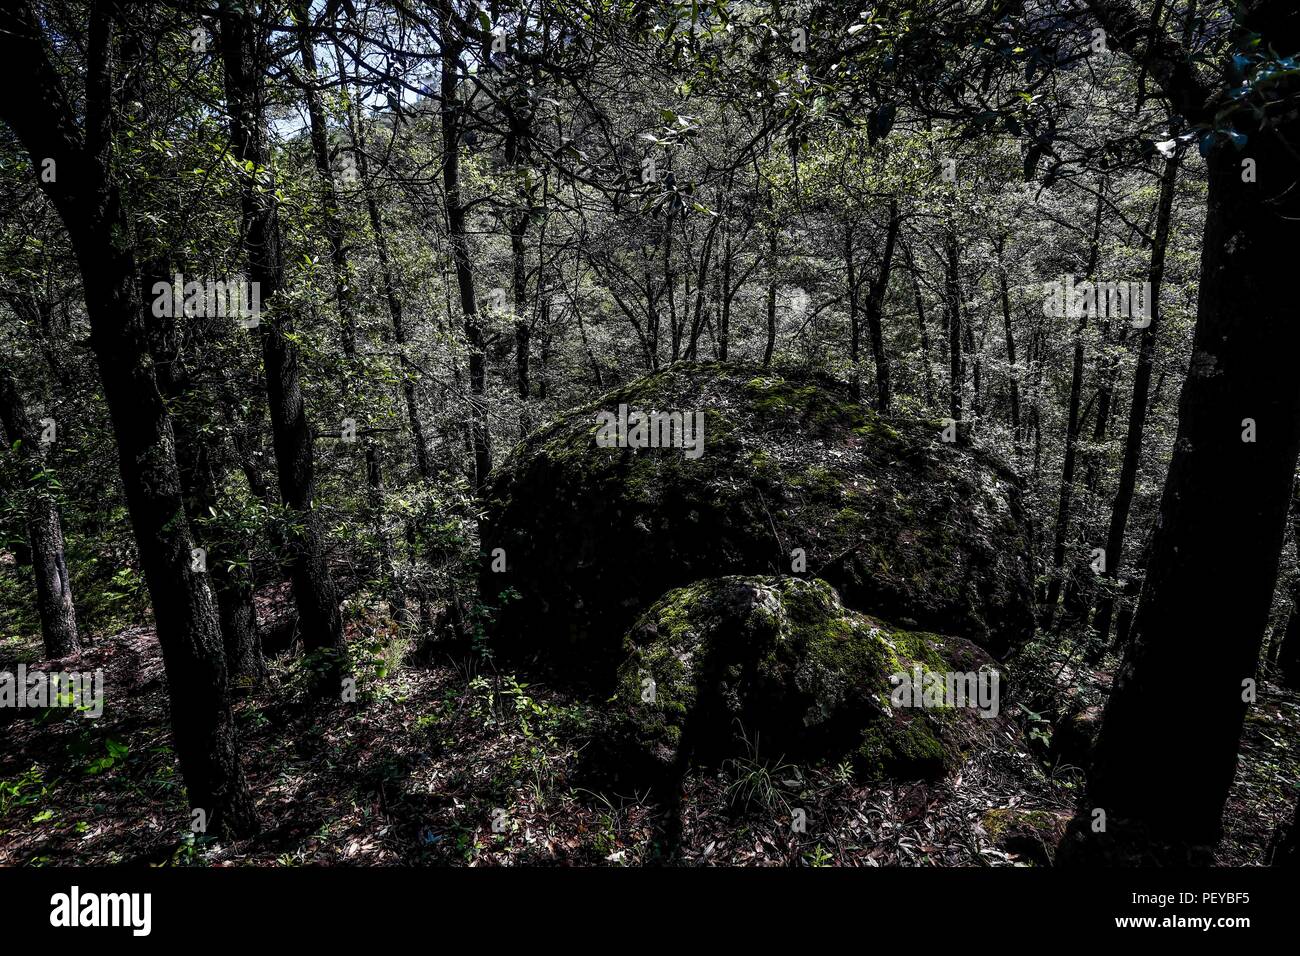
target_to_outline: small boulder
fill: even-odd
[[[923,700],[920,692],[959,673],[978,673],[997,692],[991,657],[964,639],[908,631],[844,608],[828,583],[788,577],[727,577],[702,581],[668,593],[644,614],[627,636],[611,711],[615,737],[663,770],[693,761],[708,763],[755,752],[797,760],[849,761],[862,779],[936,778],[959,764],[962,752],[998,731],[996,696],[979,700],[990,717],[981,716],[975,699]]]

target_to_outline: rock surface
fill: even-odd
[[[997,674],[989,655],[966,640],[904,630],[844,608],[827,583],[788,577],[727,577],[703,581],[672,591],[650,609],[628,633],[612,706],[616,735],[662,768],[728,759],[850,762],[862,779],[936,778],[958,765],[963,751],[995,731],[1000,723],[994,697],[926,702],[895,688],[934,686],[952,672]]]
[[[831,582],[847,605],[900,623],[965,636],[999,656],[1032,633],[1032,596],[1028,538],[1016,478],[989,455],[942,440],[943,422],[882,418],[851,400],[843,387],[822,377],[736,365],[682,364],[630,383],[529,436],[493,473],[485,493],[482,593],[499,608],[498,640],[555,661],[567,654],[609,675],[628,627],[664,592],[703,578],[728,574],[802,574]],[[609,448],[597,446],[600,412],[617,413],[621,404],[633,411],[699,411],[704,422],[703,453],[694,459],[682,448]],[[504,551],[505,571],[489,570],[497,548]]]

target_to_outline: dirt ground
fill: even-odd
[[[442,655],[426,668],[402,662],[407,648],[374,616],[350,625],[361,688],[357,703],[307,706],[292,658],[273,660],[271,680],[258,690],[240,689],[235,704],[247,774],[265,829],[256,839],[220,843],[193,836],[170,742],[167,689],[157,643],[148,627],[124,630],[57,664],[59,670],[104,670],[107,705],[100,720],[65,710],[0,712],[0,865],[473,865],[570,864],[1022,866],[1048,864],[1082,780],[1078,767],[1048,765],[1029,728],[1009,722],[996,747],[972,754],[958,774],[941,782],[863,787],[845,767],[799,767],[761,751],[685,778],[678,796],[635,790],[593,767],[592,752],[600,707],[465,655]],[[1263,865],[1278,824],[1289,817],[1300,767],[1300,698],[1264,681],[1247,723],[1218,858],[1223,865]],[[12,641],[0,647],[0,671],[34,657],[35,648]]]

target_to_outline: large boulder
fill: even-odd
[[[864,779],[935,778],[957,766],[966,748],[986,745],[999,728],[999,677],[988,654],[964,639],[910,631],[844,608],[829,584],[790,577],[736,577],[709,579],[670,592],[648,610],[627,635],[611,708],[615,738],[663,769],[734,758],[849,762]]]
[[[880,417],[851,399],[844,387],[822,376],[739,365],[681,364],[613,391],[528,436],[494,472],[485,490],[483,594],[499,611],[500,640],[554,659],[568,651],[587,664],[612,669],[626,629],[659,595],[698,579],[727,574],[801,573],[831,582],[847,606],[876,613],[904,625],[964,635],[999,656],[1033,632],[1032,599],[1028,538],[1016,477],[987,453],[944,441],[944,422]],[[601,447],[616,435],[607,425],[623,406],[633,423],[630,445],[636,443],[635,412],[680,411],[703,422],[702,447]]]

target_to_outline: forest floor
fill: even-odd
[[[147,626],[123,630],[44,670],[103,670],[107,703],[102,718],[91,720],[68,710],[0,712],[0,865],[394,865],[620,864],[1005,866],[1046,864],[1071,812],[1080,775],[1076,767],[1045,765],[1032,724],[1007,723],[996,747],[973,754],[958,774],[941,782],[861,787],[845,767],[796,767],[763,752],[685,778],[679,803],[609,785],[587,760],[599,708],[561,691],[489,668],[478,658],[446,656],[427,667],[404,663],[405,642],[391,637],[383,619],[356,614],[349,627],[362,681],[354,704],[306,705],[298,671],[287,657],[272,662],[272,678],[257,691],[240,690],[235,705],[246,770],[265,828],[256,839],[218,842],[193,837],[170,743],[167,688],[157,641]],[[1276,826],[1289,816],[1300,765],[1300,697],[1265,681],[1248,719],[1218,860],[1227,865],[1263,864]],[[37,648],[14,638],[0,645],[0,671],[33,659]],[[1104,688],[1110,674],[1086,672],[1073,678]],[[800,809],[807,823],[801,833],[790,823]]]

